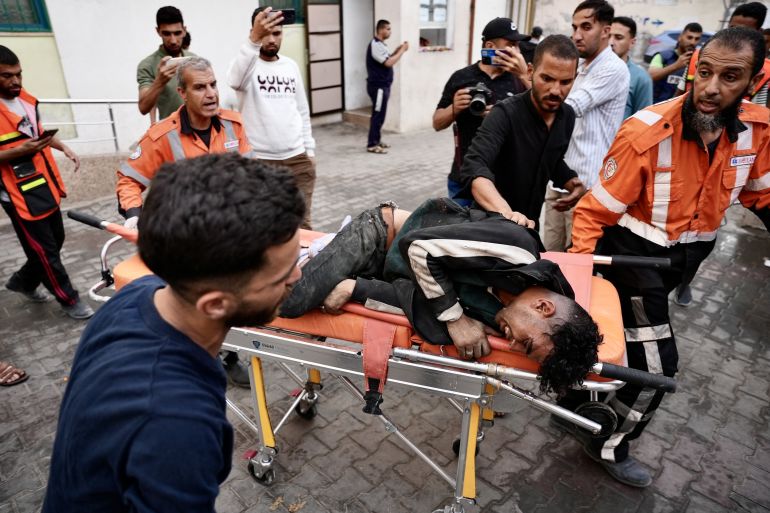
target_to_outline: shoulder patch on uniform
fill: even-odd
[[[134,160],[138,159],[142,155],[142,151],[141,144],[137,144],[135,151],[133,152],[129,155],[129,159]]]
[[[603,169],[603,177],[605,181],[610,180],[616,173],[618,168],[617,163],[614,157],[609,157],[606,162]]]

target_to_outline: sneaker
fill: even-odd
[[[621,462],[613,462],[602,459],[595,451],[588,446],[584,445],[584,451],[590,458],[598,463],[609,473],[611,477],[624,484],[635,487],[642,488],[648,487],[652,482],[652,477],[647,469],[634,458],[629,456]]]
[[[689,307],[692,303],[692,293],[689,284],[681,284],[676,290],[674,301],[677,305],[684,307]]]
[[[223,362],[223,365],[230,381],[235,385],[244,388],[250,388],[250,383],[248,366],[237,360],[236,362],[231,364]]]
[[[62,306],[62,310],[71,318],[77,320],[84,320],[88,319],[94,315],[94,310],[80,298],[74,305],[68,306]]]
[[[44,290],[42,286],[38,286],[37,288],[32,291],[26,291],[16,287],[10,281],[4,286],[9,290],[18,293],[24,296],[28,301],[38,303],[43,303],[51,301],[54,298]]]

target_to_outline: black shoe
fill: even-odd
[[[674,301],[677,305],[684,307],[689,307],[692,303],[692,294],[690,286],[687,284],[681,284],[676,290]]]
[[[223,362],[223,365],[229,379],[234,385],[244,388],[250,388],[249,370],[247,365],[244,364],[239,361],[235,361],[234,363],[227,363]]]
[[[600,464],[613,478],[622,483],[633,487],[644,488],[649,486],[652,482],[652,477],[647,469],[634,458],[629,456],[621,462],[613,462],[602,459],[591,447],[584,445],[584,452],[593,460]]]

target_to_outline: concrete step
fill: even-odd
[[[344,121],[364,128],[368,128],[370,123],[371,113],[371,107],[362,108],[353,110],[344,111],[342,116]]]

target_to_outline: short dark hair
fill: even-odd
[[[539,38],[543,33],[543,29],[539,26],[534,26],[531,31],[531,36],[534,37]]]
[[[577,303],[573,301],[571,311],[567,312],[567,322],[555,326],[550,336],[554,346],[551,352],[540,365],[539,375],[541,392],[546,393],[554,392],[561,397],[574,385],[581,385],[584,379],[593,366],[598,360],[598,346],[603,340],[597,325],[588,313]]]
[[[377,21],[376,26],[376,32],[378,32],[383,28],[388,25],[390,25],[390,21],[383,19],[381,19]]]
[[[637,26],[635,22],[632,18],[624,16],[618,16],[613,19],[611,23],[617,23],[622,25],[628,28],[630,33],[631,38],[636,37],[637,30]]]
[[[0,45],[0,65],[14,66],[20,63],[18,56],[11,50],[8,47]]]
[[[184,24],[183,17],[181,12],[178,8],[171,6],[165,6],[160,8],[159,8],[156,14],[156,21],[157,27],[166,24],[166,25],[179,23]]]
[[[556,34],[547,36],[544,40],[537,45],[535,49],[532,64],[535,69],[539,65],[545,53],[547,53],[558,59],[569,60],[574,60],[577,66],[579,55],[578,51],[573,41],[568,36]]]
[[[702,27],[699,23],[695,22],[691,22],[684,26],[683,32],[687,32],[687,31],[695,33],[700,33],[704,32]]]
[[[576,7],[573,13],[573,15],[582,10],[590,9],[593,11],[593,15],[597,22],[604,24],[611,24],[614,17],[614,10],[613,6],[604,0],[585,0]]]
[[[763,35],[770,35],[770,28],[767,28],[763,30]]]
[[[213,279],[226,290],[239,290],[265,263],[264,253],[270,248],[287,242],[294,236],[304,216],[305,202],[292,174],[286,169],[272,166],[231,153],[210,155],[164,164],[155,177],[145,202],[139,224],[139,254],[148,267],[188,301],[194,301],[200,293],[196,287]]]
[[[747,44],[752,50],[754,54],[754,59],[752,71],[752,77],[756,75],[762,69],[766,54],[764,37],[761,32],[744,27],[731,27],[719,31],[707,41],[700,52],[700,58],[702,57],[707,47],[713,44],[718,44],[723,46],[730,50],[737,52],[742,51]]]
[[[760,2],[750,2],[737,6],[731,16],[732,17],[738,15],[756,20],[756,28],[757,30],[761,29],[764,23],[767,11],[766,6]]]

